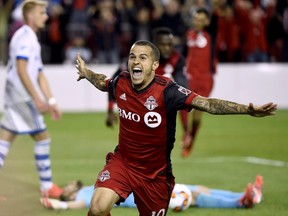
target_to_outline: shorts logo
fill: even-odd
[[[110,172],[108,170],[104,170],[106,171],[101,172],[98,177],[98,180],[102,182],[106,181],[106,180],[110,179]]]
[[[147,109],[151,111],[155,109],[158,105],[156,102],[156,100],[153,96],[149,96],[149,98],[147,98],[146,103],[145,101],[144,105]]]
[[[162,120],[162,118],[160,114],[155,112],[149,112],[147,113],[146,113],[144,117],[144,121],[147,126],[151,128],[155,128],[159,126],[161,124]]]
[[[181,86],[178,88],[178,92],[179,91],[187,96],[190,94],[191,94],[191,90],[185,88]]]

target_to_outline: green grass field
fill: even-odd
[[[248,182],[253,182],[256,174],[264,175],[263,202],[252,209],[205,209],[193,208],[181,213],[174,213],[169,211],[168,215],[227,216],[240,216],[244,215],[259,216],[281,216],[288,215],[288,110],[279,110],[275,116],[263,118],[253,118],[249,116],[215,116],[204,114],[202,126],[192,155],[185,160],[180,157],[181,130],[180,123],[177,132],[177,138],[172,156],[174,173],[177,183],[200,184],[215,188],[226,189],[236,191],[243,191]],[[51,153],[54,182],[61,186],[74,179],[80,179],[87,185],[93,184],[98,173],[105,163],[105,156],[107,152],[113,150],[117,141],[118,129],[109,129],[104,125],[105,113],[95,113],[79,114],[65,113],[61,122],[53,122],[47,116],[47,123],[52,139]],[[39,202],[38,179],[35,169],[33,157],[33,143],[30,137],[24,136],[17,138],[6,160],[6,164],[0,172],[0,216],[51,216],[55,215],[67,216],[86,215],[87,210],[52,211],[42,207]],[[122,216],[138,215],[136,209],[114,208],[111,215]]]

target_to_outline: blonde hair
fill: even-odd
[[[39,0],[24,0],[22,4],[22,12],[24,20],[27,21],[27,14],[31,11],[37,6],[41,6],[46,7],[48,6],[48,2],[47,1]]]

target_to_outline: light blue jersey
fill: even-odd
[[[94,191],[94,185],[90,186],[88,186],[84,187],[78,191],[78,192],[76,196],[75,201],[76,201],[80,200],[85,202],[86,207],[89,208],[91,199]]]
[[[94,185],[90,186],[88,186],[84,187],[78,191],[77,195],[76,196],[75,201],[76,201],[80,200],[85,202],[86,207],[89,208],[91,199],[94,191]],[[131,193],[124,202],[119,205],[122,207],[136,208],[136,204],[134,202],[134,197],[132,193]],[[116,204],[115,207],[117,206]]]

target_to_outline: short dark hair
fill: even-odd
[[[63,194],[61,194],[59,199],[62,201],[70,201],[70,198],[69,200],[71,193],[67,194],[61,193]],[[82,181],[80,180],[76,180],[76,191],[79,191],[84,185]]]
[[[149,41],[143,40],[138,40],[140,41],[136,41],[133,45],[146,46],[147,46],[151,47],[153,56],[154,58],[154,60],[159,61],[160,57],[160,52],[158,48],[157,49],[156,45]]]
[[[210,12],[204,7],[201,7],[197,9],[196,12],[197,13],[204,13],[209,20],[210,20],[211,16]]]
[[[158,27],[153,30],[153,34],[152,36],[153,42],[155,42],[157,37],[160,35],[169,35],[173,36],[173,33],[171,29],[167,27]]]

